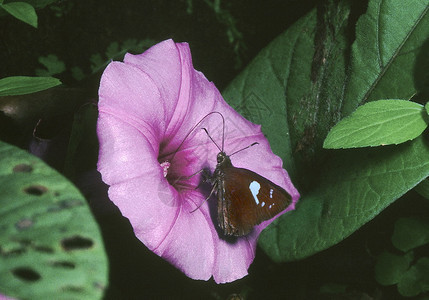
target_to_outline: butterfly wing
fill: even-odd
[[[242,236],[248,234],[254,226],[272,218],[290,205],[291,201],[291,197],[284,189],[256,173],[246,169],[232,167],[223,169],[222,179],[218,184],[218,217],[219,225],[226,235]]]

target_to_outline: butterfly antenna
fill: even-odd
[[[223,128],[222,131],[222,146],[221,151],[224,152],[224,148],[225,134],[225,120],[222,114],[221,113],[222,120],[222,124]]]
[[[191,128],[182,141],[176,149],[172,152],[165,155],[167,157],[172,154],[174,154],[173,155],[170,160],[170,162],[172,162],[176,154],[183,145],[186,140],[193,131],[208,117],[213,114],[217,114],[221,116],[223,125],[222,142],[222,148],[223,150],[224,142],[224,137],[225,125],[225,121],[223,116],[220,112],[216,111],[213,111],[204,116],[204,117]]]
[[[202,128],[202,130],[204,130],[210,139],[216,146],[219,150],[219,151],[223,152],[223,148],[222,146],[222,150],[219,146],[210,135],[207,130],[206,128]]]
[[[255,142],[253,143],[252,144],[245,147],[236,151],[229,155],[230,156],[231,156],[239,152],[249,148],[260,143],[256,142]]]

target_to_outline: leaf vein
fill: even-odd
[[[407,33],[405,37],[397,48],[394,52],[389,60],[386,64],[381,70],[381,73],[377,76],[375,80],[362,98],[362,99],[359,104],[360,105],[368,100],[369,97],[372,92],[376,87],[382,78],[389,68],[393,63],[395,59],[399,54],[399,53],[402,49],[419,23],[423,18],[429,10],[429,6],[427,6],[424,11],[423,11],[415,22],[412,27]]]

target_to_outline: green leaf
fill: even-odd
[[[426,113],[429,114],[429,103],[428,101],[425,105]]]
[[[402,277],[400,282],[398,284],[398,290],[400,294],[406,297],[413,297],[418,295],[421,293],[425,293],[429,291],[429,257],[424,257],[419,259],[416,264],[411,267]]]
[[[0,293],[21,299],[100,299],[107,284],[107,260],[99,230],[82,195],[72,184],[37,158],[13,146],[0,142],[0,221]]]
[[[65,71],[66,67],[64,62],[58,59],[59,58],[55,55],[51,54],[50,55],[44,56],[39,57],[38,61],[43,65],[44,65],[46,69],[36,69],[36,75],[39,76],[50,76],[59,74]]]
[[[129,51],[141,53],[146,49],[156,44],[156,41],[149,39],[138,40],[134,39],[129,39],[122,42],[120,46],[118,42],[113,42],[106,48],[105,55],[106,59],[103,59],[103,56],[99,53],[91,55],[90,59],[91,63],[91,69],[92,73],[95,73],[106,67],[111,60],[122,60],[124,55]]]
[[[375,280],[382,285],[392,285],[398,283],[401,279],[404,273],[409,267],[410,263],[412,259],[412,255],[396,255],[389,252],[384,252],[377,257],[377,261],[375,267]]]
[[[423,180],[415,187],[415,191],[417,192],[423,197],[427,199],[429,199],[429,179],[427,178]]]
[[[319,293],[321,294],[334,295],[338,295],[346,293],[349,287],[350,286],[344,285],[346,284],[332,283],[327,283],[320,287]]]
[[[25,2],[13,2],[11,3],[5,4],[1,4],[1,7],[7,11],[10,14],[16,18],[36,28],[37,28],[37,15],[35,10],[33,6]]]
[[[25,2],[29,4],[35,8],[36,9],[40,9],[45,7],[50,4],[55,2],[59,2],[59,0],[25,0]],[[3,10],[0,10],[0,16],[2,16],[6,13],[3,13]],[[5,1],[0,1],[0,2],[4,2]],[[10,2],[12,1],[8,1],[6,2]]]
[[[223,93],[228,102],[247,118],[262,125],[262,130],[269,140],[273,151],[283,159],[284,165],[301,194],[296,210],[282,216],[261,234],[259,244],[271,258],[277,261],[285,261],[301,259],[336,244],[373,218],[394,201],[429,175],[429,148],[421,137],[409,142],[393,147],[366,148],[342,151],[324,151],[321,146],[330,128],[366,101],[381,99],[408,99],[416,93],[414,66],[419,65],[424,57],[423,46],[429,35],[429,19],[427,1],[370,0],[366,13],[360,17],[356,27],[356,38],[354,42],[348,34],[350,29],[355,27],[348,18],[350,11],[346,1],[324,1],[324,9],[318,14],[314,10],[297,22],[266,47],[230,85]]]
[[[128,39],[122,42],[122,49],[126,49],[128,51],[137,52],[135,53],[140,53],[149,48],[157,43],[157,41],[156,40],[145,38],[147,39],[140,40],[132,39]]]
[[[396,221],[394,231],[392,237],[392,242],[395,247],[401,251],[406,252],[417,247],[424,245],[429,243],[429,222],[428,220],[413,218],[401,218]]]
[[[13,76],[0,79],[0,96],[10,96],[27,94],[36,92],[44,90],[61,84],[61,81],[55,78],[51,77],[37,77],[17,76]]]
[[[306,85],[309,81],[309,67],[311,63],[312,55],[311,50],[314,37],[311,33],[316,24],[315,11],[300,20],[289,30],[276,39],[253,60],[248,66],[227,88],[222,94],[229,104],[247,119],[258,124],[262,124],[262,130],[270,142],[272,150],[283,159],[286,168],[291,176],[295,178],[295,163],[292,159],[293,147],[290,135],[293,133],[291,126],[286,118],[289,107],[287,105],[294,95],[290,95],[291,90],[286,87],[295,88],[293,84],[288,81],[290,77],[298,81],[302,80],[305,84],[296,85],[297,88],[307,89]],[[295,44],[295,48],[288,47]],[[301,71],[293,73],[296,69]],[[294,57],[294,52],[298,57]]]
[[[345,90],[343,115],[348,115],[360,105],[368,101],[382,99],[411,99],[417,92],[415,86],[420,79],[415,77],[414,68],[419,65],[417,59],[421,53],[427,53],[424,44],[429,34],[429,6],[427,0],[406,1],[386,0],[370,0],[367,11],[358,21],[356,28],[356,40],[352,46],[351,70],[349,80]]]
[[[415,138],[421,134],[427,126],[426,116],[423,106],[417,103],[403,100],[379,100],[362,105],[348,117],[342,120],[332,128],[324,142],[324,148],[338,149],[339,148],[349,148],[398,144]]]
[[[121,50],[119,48],[119,44],[116,42],[112,42],[107,48],[105,53],[108,59],[113,59]]]
[[[390,146],[379,148],[344,150],[338,152],[334,159],[330,159],[323,167],[323,173],[314,189],[303,195],[295,210],[276,220],[275,225],[264,231],[260,237],[260,244],[271,257],[277,261],[285,261],[301,259],[332,246],[351,234],[358,228],[376,216],[389,205],[416,185],[422,178],[426,178],[429,174],[429,145],[421,136],[410,142],[398,145],[394,147]]]
[[[102,56],[98,53],[96,54],[91,55],[90,59],[91,63],[91,70],[94,74],[96,72],[106,65],[107,65],[107,61],[103,60]]]
[[[76,66],[75,66],[71,68],[72,77],[76,80],[79,81],[83,80],[86,76],[82,69]]]

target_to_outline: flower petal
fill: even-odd
[[[99,111],[109,114],[126,123],[133,125],[143,134],[147,137],[154,146],[158,145],[165,129],[165,112],[163,106],[163,102],[157,89],[150,77],[133,66],[129,66],[119,62],[111,62],[108,66],[102,76],[99,91]]]
[[[215,268],[213,271],[213,278],[218,283],[225,283],[234,281],[247,275],[249,271],[247,271],[255,256],[256,245],[257,237],[253,237],[249,239],[246,237],[237,239],[234,243],[230,243],[224,240],[220,240],[217,253],[217,263]]]
[[[189,84],[189,80],[186,79],[189,73],[189,68],[192,68],[189,48],[181,53],[175,43],[170,39],[155,45],[143,53],[138,55],[134,55],[127,53],[124,58],[125,65],[131,65],[137,68],[142,72],[148,75],[158,89],[161,97],[164,110],[165,118],[168,124],[179,125],[177,121],[183,118],[183,115],[178,114],[177,107],[184,106],[179,102],[188,100],[179,97],[179,93],[183,93],[187,88],[181,84]],[[169,134],[167,129],[166,135]],[[151,103],[152,106],[156,103]]]
[[[109,192],[109,197],[119,208],[124,216],[128,218],[133,226],[136,234],[150,249],[157,247],[166,236],[178,212],[178,193],[167,181],[163,175],[163,171],[156,159],[157,155],[148,141],[137,129],[128,124],[123,122],[108,114],[100,113],[98,124],[98,131],[100,138],[100,153],[98,167],[105,182],[110,185]]]
[[[178,215],[173,226],[163,242],[154,252],[169,261],[191,278],[207,280],[212,276],[216,252],[214,250],[216,242],[216,232],[211,223],[210,215],[208,211],[203,209],[190,212],[195,208],[185,201],[181,207]],[[193,201],[199,201],[201,197],[197,191],[189,191],[181,195],[182,197],[195,198]]]
[[[150,249],[176,266],[191,278],[208,280],[212,275],[217,283],[229,282],[243,277],[254,258],[258,235],[274,218],[256,226],[252,233],[231,243],[218,235],[213,220],[214,203],[203,202],[208,193],[196,188],[200,182],[199,175],[186,180],[187,189],[182,189],[166,180],[174,175],[180,180],[180,176],[188,176],[206,167],[213,171],[216,165],[216,158],[219,148],[230,154],[255,142],[260,144],[231,157],[234,166],[250,169],[283,187],[292,195],[293,203],[288,210],[293,209],[299,195],[282,166],[282,160],[273,154],[259,126],[244,119],[225,102],[216,87],[192,67],[192,60],[188,44],[176,44],[170,39],[151,48],[141,55],[127,54],[123,63],[113,62],[107,67],[101,79],[98,130],[100,141],[100,154],[98,168],[105,182],[110,185],[109,197],[130,221],[138,238]],[[200,128],[205,128],[216,143],[217,147]]]

